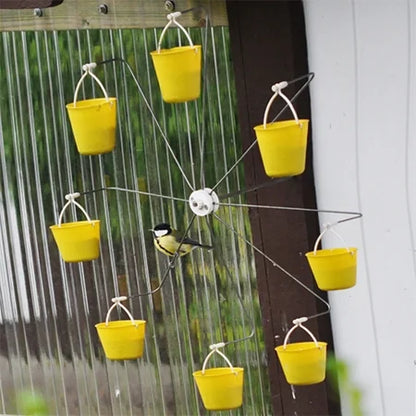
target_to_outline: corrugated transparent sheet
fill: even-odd
[[[192,188],[213,187],[241,155],[236,118],[236,102],[227,28],[190,29],[194,42],[204,45],[203,92],[199,100],[185,104],[166,104],[162,100],[150,55],[162,30],[114,30],[47,32],[13,32],[1,34],[0,55],[0,413],[21,413],[25,402],[15,396],[22,392],[37,393],[46,400],[49,414],[90,415],[187,415],[206,414],[191,373],[200,369],[212,343],[237,340],[250,334],[254,319],[256,335],[247,341],[232,343],[223,350],[234,365],[245,367],[244,407],[226,414],[270,414],[268,381],[252,249],[213,216],[193,220],[188,236],[214,246],[212,252],[199,249],[178,260],[161,290],[152,296],[138,297],[125,302],[135,318],[147,320],[144,357],[136,360],[112,361],[106,359],[94,325],[104,321],[113,296],[146,292],[158,285],[167,268],[168,258],[155,250],[149,228],[166,221],[183,231],[191,223],[192,213],[187,202]],[[126,66],[119,61],[98,66],[95,71],[110,95],[118,98],[116,149],[111,153],[95,156],[82,156],[77,152],[65,105],[73,101],[74,90],[84,63],[114,58],[123,58],[130,64],[157,119],[166,135],[171,152]],[[57,223],[67,193],[91,191],[78,199],[93,219],[101,219],[101,255],[97,261],[64,264],[48,227]],[[246,238],[251,239],[248,212],[240,208],[220,207],[217,214]],[[245,188],[242,166],[238,165],[215,190],[220,197]],[[101,91],[89,77],[82,87],[79,99],[102,97]],[[187,42],[176,29],[169,29],[164,48]],[[68,209],[63,222],[85,220],[80,210]],[[151,193],[156,196],[118,190],[99,190],[106,187],[116,187]],[[209,366],[227,366],[219,357],[211,361]],[[112,319],[127,319],[119,310],[112,314]],[[243,196],[239,195],[223,201],[244,202]],[[182,200],[161,198],[157,194]]]

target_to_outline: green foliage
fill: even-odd
[[[336,359],[334,355],[329,355],[327,359],[327,371],[328,377],[333,387],[337,387],[346,394],[349,399],[349,403],[351,414],[353,416],[363,416],[364,414],[362,408],[362,391],[355,385],[351,379],[349,365],[343,360]]]
[[[22,415],[39,416],[49,415],[50,413],[46,400],[43,395],[29,390],[19,392],[16,396],[16,402],[17,406],[18,414]]]

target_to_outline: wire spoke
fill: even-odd
[[[293,280],[320,301],[326,305],[327,310],[323,312],[307,317],[309,319],[328,314],[330,311],[330,304],[324,299],[316,293],[300,280],[295,276],[280,265],[265,253],[253,244],[238,232],[231,225],[227,223],[214,213],[214,217],[236,235],[244,241],[258,253],[271,263],[273,266],[277,268]]]
[[[112,190],[125,192],[130,193],[134,193],[142,195],[157,197],[159,198],[173,200],[183,202],[188,202],[188,200],[186,199],[180,198],[164,195],[148,192],[137,190],[130,189],[119,187],[102,187],[104,188],[100,188],[82,192],[81,191],[80,195],[85,195],[96,192]]]
[[[250,188],[244,189],[234,192],[223,195],[218,196],[219,199],[229,198],[254,191],[265,188],[270,187],[278,183],[280,183],[291,179],[293,177],[286,177],[282,178],[277,178],[267,182],[265,182],[259,185],[256,185]]]
[[[359,212],[347,211],[334,210],[318,209],[312,208],[292,207],[278,206],[260,205],[252,204],[230,203],[221,203],[220,201],[219,206],[240,207],[252,208],[269,209],[281,210],[292,211],[312,212],[317,213],[325,213],[341,215],[350,215],[350,217],[346,218],[336,221],[336,225],[337,224],[357,219],[361,218],[363,214]]]
[[[163,130],[148,100],[145,95],[143,90],[129,63],[125,60],[121,58],[113,58],[96,63],[99,65],[114,62],[120,62],[126,65],[135,83],[137,88],[145,103],[145,104],[149,111],[170,153],[189,188],[193,191],[194,189],[186,174],[182,168],[180,163],[175,154],[175,153],[170,145],[166,134]]]
[[[243,300],[239,292],[239,289],[233,279],[233,277],[222,255],[220,250],[218,250],[218,254],[217,258],[223,267],[226,272],[240,303],[243,313],[248,321],[251,323],[251,331],[248,335],[241,338],[225,342],[224,341],[224,346],[245,341],[252,338],[255,333],[255,328],[254,317],[249,315],[244,306]],[[206,217],[208,226],[211,236],[211,240],[214,242],[215,238],[212,225],[209,220],[209,217]]]

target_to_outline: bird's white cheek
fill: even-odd
[[[169,232],[166,230],[155,230],[154,233],[156,237],[161,237],[167,234]]]

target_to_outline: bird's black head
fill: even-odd
[[[159,237],[161,236],[170,234],[173,231],[168,223],[162,223],[157,225],[152,229],[152,230],[155,236]]]

